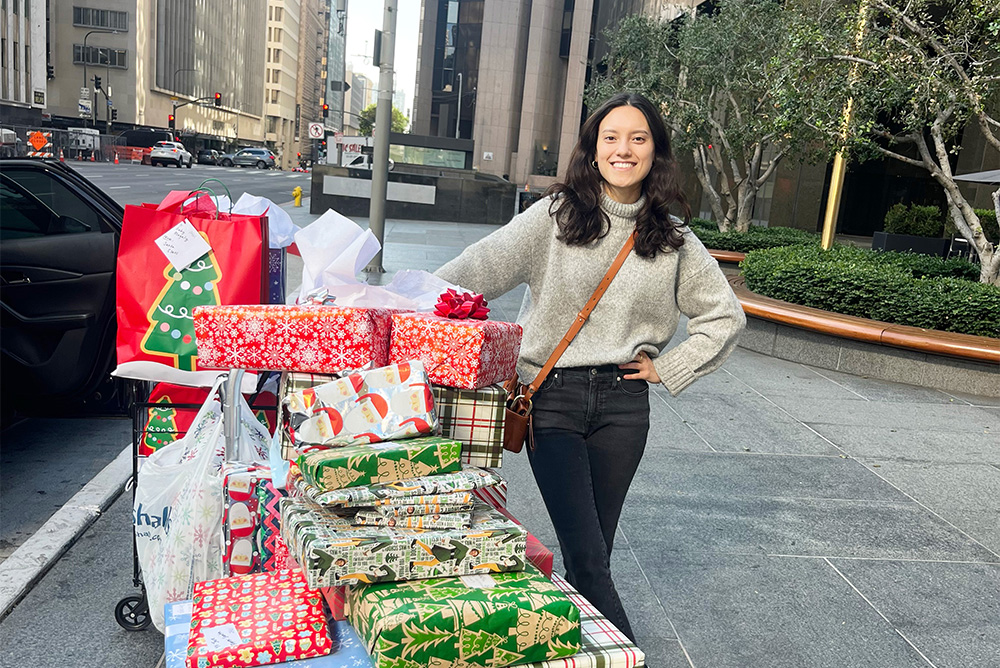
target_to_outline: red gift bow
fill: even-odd
[[[435,307],[435,315],[452,319],[471,319],[486,320],[490,309],[486,308],[487,303],[482,294],[459,293],[453,289],[449,289],[444,293],[442,293]]]

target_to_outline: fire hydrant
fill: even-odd
[[[300,186],[296,186],[293,190],[294,204],[295,207],[301,207],[302,192],[302,188]]]

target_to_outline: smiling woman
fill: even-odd
[[[644,451],[649,424],[649,383],[661,383],[673,395],[720,366],[731,351],[746,319],[721,270],[683,220],[670,215],[671,206],[687,218],[691,212],[678,185],[677,170],[664,124],[654,106],[641,95],[623,93],[608,100],[584,123],[563,183],[555,184],[542,200],[438,270],[437,276],[492,299],[526,282],[529,288],[517,320],[524,329],[517,370],[521,378],[534,378],[527,393],[533,405],[534,447],[527,450],[530,464],[558,537],[569,582],[630,638],[634,637],[610,574],[610,556],[621,510]],[[688,317],[688,339],[667,350],[682,314]],[[598,284],[606,285],[606,292],[588,318],[580,315]],[[608,285],[605,271],[618,256],[625,259]],[[566,328],[582,317],[585,323],[574,338],[566,333]]]

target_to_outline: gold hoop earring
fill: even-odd
[[[596,169],[598,168],[598,164],[596,160],[592,160],[591,164],[594,169]]]

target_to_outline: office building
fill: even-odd
[[[46,18],[45,0],[6,0],[0,13],[0,119],[6,124],[38,125],[47,103]]]

